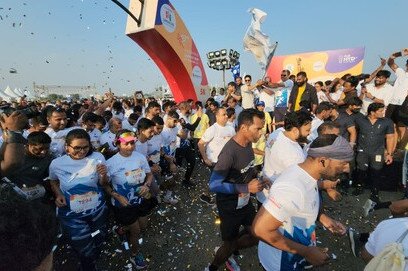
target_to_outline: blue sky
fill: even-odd
[[[0,0],[0,90],[7,86],[31,89],[34,81],[38,84],[82,86],[95,84],[98,90],[102,91],[110,87],[117,93],[130,93],[136,90],[150,91],[158,86],[167,84],[158,69],[145,52],[125,34],[126,14],[109,0],[25,0]],[[242,50],[242,39],[251,19],[248,9],[255,6],[269,14],[261,29],[270,36],[271,41],[279,41],[276,56],[303,52],[366,46],[364,72],[370,72],[379,65],[379,55],[387,57],[393,52],[408,46],[408,37],[406,33],[408,2],[404,0],[379,1],[359,0],[272,1],[262,0],[247,1],[239,0],[208,0],[204,1],[192,0],[176,0],[171,2],[176,8],[187,26],[205,63],[207,52],[224,48],[233,48],[241,53],[241,73],[251,74],[254,78],[261,77],[261,70],[251,54]],[[220,71],[210,70],[205,64],[207,76],[211,85],[222,85],[222,76]],[[9,73],[10,68],[17,69],[17,74]],[[226,77],[228,82],[232,77],[228,71]],[[120,0],[127,7],[128,1]],[[404,64],[401,60],[396,63]]]

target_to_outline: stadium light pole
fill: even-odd
[[[227,70],[231,69],[231,67],[235,66],[239,61],[240,54],[236,51],[232,49],[229,50],[225,49],[220,49],[222,50],[212,51],[207,53],[207,57],[208,61],[207,64],[209,68],[216,70],[222,70],[223,72],[223,84],[224,90],[226,86],[225,81],[225,70]]]

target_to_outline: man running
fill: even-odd
[[[290,167],[281,174],[271,187],[268,197],[259,211],[252,226],[255,236],[260,239],[258,250],[259,259],[264,269],[269,271],[286,270],[301,270],[308,265],[319,266],[327,263],[329,259],[328,249],[316,247],[315,224],[316,220],[333,233],[344,235],[347,231],[343,225],[324,214],[321,207],[318,189],[318,180],[323,179],[335,180],[338,175],[348,170],[350,161],[353,157],[353,150],[346,139],[334,135],[321,135],[310,146],[306,160],[302,163]]]
[[[264,183],[258,180],[254,164],[254,155],[251,143],[256,142],[262,134],[262,130],[264,126],[264,113],[254,109],[247,109],[242,111],[238,118],[238,130],[236,135],[226,143],[219,156],[216,164],[210,178],[210,191],[216,193],[216,203],[221,221],[220,230],[223,243],[216,253],[213,261],[205,270],[213,271],[218,270],[221,264],[227,261],[227,266],[229,270],[239,270],[239,266],[230,266],[229,257],[232,255],[233,251],[254,246],[258,241],[251,235],[251,225],[256,213],[253,205],[250,201],[250,193],[255,193],[260,191],[264,188]],[[241,225],[245,227],[245,232],[240,232]]]

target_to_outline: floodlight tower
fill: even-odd
[[[227,49],[220,49],[222,50],[212,51],[208,53],[207,54],[208,61],[207,63],[209,68],[217,70],[222,70],[223,72],[223,84],[224,90],[226,86],[225,81],[225,70],[227,70],[231,69],[231,67],[235,66],[239,61],[240,54],[236,51],[232,49],[229,50],[229,54]]]

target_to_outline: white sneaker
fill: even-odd
[[[367,217],[369,213],[373,211],[375,206],[376,206],[376,203],[370,199],[367,199],[367,200],[363,206],[363,214],[366,218]]]
[[[173,205],[177,204],[178,202],[179,201],[170,195],[165,195],[163,198],[163,202],[166,203]]]

